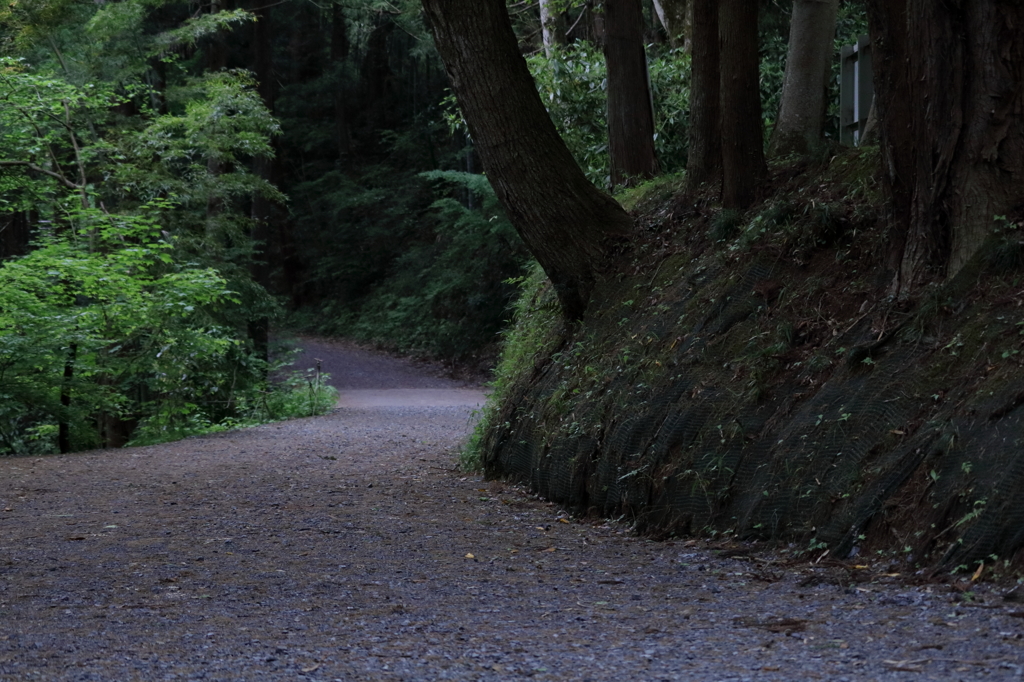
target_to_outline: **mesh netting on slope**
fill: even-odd
[[[935,322],[922,314],[887,333],[866,316],[803,357],[809,366],[789,361],[771,342],[771,313],[759,290],[777,274],[772,266],[757,262],[741,273],[706,272],[668,284],[670,305],[624,313],[637,294],[618,284],[608,286],[566,346],[578,349],[572,362],[553,363],[520,385],[484,438],[488,473],[528,482],[542,495],[582,510],[608,515],[631,514],[641,530],[660,534],[732,529],[748,537],[812,539],[844,557],[872,534],[907,542],[917,559],[952,567],[994,555],[1009,556],[1024,544],[1024,407],[1024,373],[1016,360],[1021,344],[1018,313],[993,306],[973,306]]]

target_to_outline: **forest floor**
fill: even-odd
[[[650,541],[606,520],[575,518],[517,488],[456,470],[457,449],[472,425],[481,388],[446,379],[422,364],[382,356],[346,344],[307,339],[298,368],[317,357],[343,395],[331,414],[150,447],[0,461],[0,680],[794,680],[946,680],[1021,679],[1024,672],[1024,604],[1003,597],[1007,586],[916,579],[880,562],[862,567],[818,557],[799,562],[766,548],[722,540]]]

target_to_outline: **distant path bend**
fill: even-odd
[[[301,350],[293,364],[294,368],[301,370],[318,366],[330,376],[330,383],[339,390],[339,406],[352,408],[421,407],[482,407],[486,395],[481,387],[454,380],[440,375],[435,367],[427,363],[417,363],[413,360],[384,355],[366,349],[349,342],[308,337],[300,337],[297,342]]]

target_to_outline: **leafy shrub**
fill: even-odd
[[[53,451],[53,444],[43,434],[54,435],[46,424],[69,424],[80,448],[96,444],[98,422],[104,416],[134,418],[162,412],[186,416],[199,410],[199,404],[214,398],[229,380],[229,357],[238,343],[228,330],[215,324],[214,312],[235,302],[223,279],[212,269],[177,261],[154,216],[168,204],[156,201],[140,216],[112,215],[88,208],[75,211],[67,223],[41,236],[37,248],[26,256],[0,264],[0,452]],[[25,432],[40,435],[34,440],[25,438]]]
[[[496,417],[498,408],[504,401],[516,380],[532,374],[531,369],[538,358],[546,358],[559,338],[561,314],[553,288],[540,266],[534,263],[525,275],[510,282],[519,288],[519,294],[513,306],[511,326],[503,332],[504,341],[490,394],[470,437],[460,453],[459,464],[464,471],[479,471],[482,467],[483,435]]]
[[[329,375],[315,371],[301,372],[295,371],[277,381],[251,387],[238,393],[234,398],[237,416],[227,416],[214,423],[204,412],[190,412],[177,415],[167,412],[147,418],[140,423],[128,445],[134,446],[149,445],[199,435],[220,432],[288,419],[320,415],[329,412],[337,402],[338,391],[328,384]]]
[[[493,341],[504,323],[507,307],[516,289],[506,281],[520,275],[528,257],[518,236],[505,216],[488,181],[485,176],[455,171],[431,171],[420,175],[447,195],[434,201],[424,219],[432,224],[433,240],[413,243],[392,265],[388,275],[363,302],[350,329],[356,337],[373,340],[388,340],[406,349],[422,349],[442,357],[460,357]],[[472,194],[474,207],[470,208],[454,196],[464,189]]]
[[[529,256],[502,210],[485,176],[458,171],[431,171],[408,177],[377,178],[364,176],[359,182],[337,174],[331,176],[339,182],[331,189],[319,182],[325,193],[318,196],[309,187],[311,211],[302,229],[309,235],[324,234],[318,223],[333,224],[338,239],[318,242],[322,252],[318,266],[311,274],[312,295],[322,300],[316,308],[291,317],[296,327],[390,345],[406,351],[422,351],[447,359],[461,358],[495,341],[505,321],[507,307],[516,288],[505,281],[520,275]]]

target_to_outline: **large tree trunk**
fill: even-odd
[[[1024,124],[1024,6],[1014,0],[979,0],[968,3],[936,3],[929,0],[870,0],[869,5],[881,147],[892,211],[893,241],[900,268],[892,292],[903,297],[928,278],[956,273],[979,248],[991,232],[994,216],[1007,214],[1024,204]]]
[[[718,8],[715,0],[693,0],[693,28],[689,147],[687,162],[687,187],[692,190],[703,184],[721,178],[722,154],[720,127],[720,83],[719,22]]]
[[[794,0],[783,90],[779,114],[772,139],[773,152],[777,154],[794,154],[807,155],[821,145],[829,65],[833,54],[833,44],[839,0]]]
[[[539,6],[543,45],[546,57],[551,60],[557,48],[565,44],[566,40],[566,29],[563,14],[552,8],[552,0],[539,0]]]
[[[607,237],[628,235],[634,230],[631,218],[612,198],[594,187],[585,177],[553,125],[539,97],[513,31],[504,0],[422,0],[437,45],[484,168],[513,225],[553,283],[566,316],[577,319],[585,311],[596,274],[608,255]]]
[[[723,178],[722,203],[725,208],[746,208],[755,201],[758,185],[767,173],[765,158],[759,84],[758,28],[758,0],[719,0],[721,79],[721,106]]]
[[[605,0],[606,39],[604,49],[607,67],[607,111],[612,187],[629,186],[639,179],[649,179],[657,173],[657,162],[654,144],[654,119],[643,39],[643,13],[641,0]]]
[[[691,40],[693,16],[693,2],[689,0],[653,0],[653,6],[660,22],[664,28],[672,48],[682,48],[686,52],[691,52]]]

